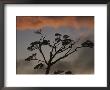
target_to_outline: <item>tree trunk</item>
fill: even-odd
[[[45,74],[49,74],[50,68],[52,66],[48,65],[48,68],[47,66]]]

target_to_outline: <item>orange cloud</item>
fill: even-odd
[[[81,17],[77,16],[17,16],[16,19],[16,26],[17,30],[21,30],[32,29],[37,29],[35,30],[42,28],[46,26],[50,26],[56,28],[63,27],[61,26],[66,27],[70,27],[78,29],[82,28],[80,27],[85,27],[89,29],[90,30],[92,30],[94,27],[94,17],[92,16],[79,16]]]

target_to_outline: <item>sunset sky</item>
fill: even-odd
[[[17,17],[16,20],[17,23],[16,24],[17,30],[21,30],[34,29],[40,29],[44,27],[48,27],[46,26],[56,28],[62,27],[66,27],[75,28],[77,30],[82,29],[80,28],[85,27],[89,30],[93,30],[94,26],[94,17],[86,16],[81,17],[79,16],[73,16],[75,17],[69,16],[41,16],[43,17],[37,16],[38,17],[34,16],[19,16],[21,17]]]
[[[29,56],[30,54],[31,56],[31,52],[27,51],[27,48],[31,42],[35,41],[40,39],[39,35],[37,35],[34,33],[33,32],[37,30],[41,29],[44,34],[46,34],[47,38],[53,40],[54,38],[54,34],[56,33],[60,33],[64,35],[65,34],[69,35],[73,40],[76,40],[80,38],[81,40],[79,44],[80,44],[86,40],[89,40],[94,41],[94,17],[92,16],[17,16],[16,18],[16,22],[17,44],[17,61],[23,60]],[[84,63],[85,61],[88,66],[89,67],[88,63],[93,65],[94,59],[94,49],[92,49],[82,48],[84,49],[80,50],[74,55],[69,56],[69,57],[63,61],[66,61],[68,59],[68,61],[72,62],[76,60],[78,60],[79,61],[75,63],[79,63],[80,60],[82,60],[84,65],[86,64]],[[48,54],[45,52],[48,52],[48,47],[44,52],[48,59]],[[20,71],[23,73],[25,73],[25,70],[24,72]],[[72,68],[71,65],[70,68]],[[82,63],[81,65],[83,66]],[[40,59],[40,56],[39,57]]]

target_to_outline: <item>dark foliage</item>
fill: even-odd
[[[70,37],[68,35],[64,35],[63,38],[66,39]]]
[[[93,48],[94,45],[93,42],[92,42],[88,40],[80,45],[82,45],[82,47],[88,47]]]
[[[33,54],[24,60],[26,61],[35,60],[39,60],[37,59],[36,58],[37,53],[35,53]]]
[[[66,74],[72,74],[72,72],[71,71],[67,71],[67,72],[64,73]]]
[[[70,44],[72,40],[70,39],[65,39],[63,40],[62,41],[62,45],[66,45]]]
[[[50,43],[50,41],[48,40],[42,40],[44,41],[40,44],[45,45],[49,45]]]
[[[36,69],[43,69],[41,68],[45,65],[41,63],[37,65],[33,68]]]

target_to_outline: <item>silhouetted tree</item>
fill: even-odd
[[[36,69],[42,69],[43,66],[44,68],[44,64],[46,65],[46,69],[45,73],[48,74],[49,74],[49,72],[52,66],[58,62],[59,61],[67,57],[75,52],[79,49],[83,47],[88,47],[93,48],[94,44],[89,40],[86,41],[79,46],[73,49],[73,45],[74,47],[75,45],[79,40],[75,41],[70,38],[70,36],[66,35],[62,35],[59,33],[55,33],[55,38],[53,42],[51,43],[50,44],[50,40],[47,40],[45,35],[43,34],[42,33],[40,28],[40,31],[36,31],[35,33],[40,35],[41,39],[40,37],[40,40],[32,42],[31,44],[30,42],[30,46],[26,49],[30,51],[38,50],[35,52],[40,52],[41,56],[42,54],[43,59],[41,60],[40,61],[37,57],[36,59],[37,53],[32,54],[32,55],[25,59],[25,61],[37,60],[38,62],[38,64],[33,68]],[[41,48],[46,46],[50,46],[48,47],[52,50],[47,52],[48,54],[49,52],[49,60],[46,60],[45,56],[42,49],[44,48]],[[55,71],[54,74],[59,74],[63,72],[64,71]],[[59,54],[63,55],[58,58],[56,60],[55,57]],[[71,71],[67,71],[67,72],[64,73],[66,74],[72,74],[72,72]],[[64,55],[60,53],[65,53]]]

